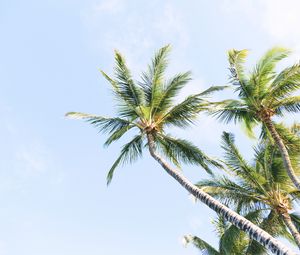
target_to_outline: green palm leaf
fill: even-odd
[[[276,66],[277,63],[281,60],[289,56],[290,52],[290,50],[280,47],[274,47],[266,52],[266,53],[260,60],[257,64],[250,78],[255,85],[255,95],[264,95],[269,92],[266,85],[275,77],[275,73],[274,70]]]
[[[170,106],[171,108],[174,99],[178,94],[181,89],[191,80],[191,73],[189,72],[184,72],[186,73],[182,73],[178,74],[170,80],[168,82],[162,92],[160,96],[159,100],[156,101],[156,105],[153,106],[153,115],[157,112],[162,112],[166,111]]]
[[[181,128],[189,126],[194,123],[195,119],[197,118],[198,114],[201,109],[201,104],[204,102],[202,98],[197,95],[188,96],[185,100],[171,108],[164,116],[159,119],[159,122],[163,123],[166,125],[170,125],[174,126],[181,127]]]
[[[203,152],[197,147],[190,142],[182,139],[178,139],[167,135],[160,135],[156,137],[158,141],[166,149],[165,154],[170,155],[176,159],[176,162],[182,162],[186,164],[200,165],[204,169],[209,173],[212,174],[212,170],[211,170],[210,166],[214,166],[220,168],[223,166],[215,160],[210,158]]]
[[[159,100],[159,94],[160,94],[162,90],[163,80],[163,76],[168,64],[168,62],[167,58],[169,53],[171,49],[171,45],[166,45],[166,46],[162,48],[157,52],[152,60],[152,64],[148,66],[148,71],[143,73],[142,78],[143,82],[140,83],[142,87],[144,92],[147,105],[150,106],[156,105],[158,103],[155,101]]]
[[[206,242],[202,239],[196,236],[188,235],[183,237],[186,243],[191,243],[195,246],[200,250],[201,254],[214,255],[221,255],[215,248],[208,243]]]
[[[298,63],[290,67],[286,68],[278,74],[272,83],[271,89],[269,95],[268,93],[267,99],[271,101],[276,100],[291,94],[300,88],[300,63]]]
[[[216,198],[224,204],[233,206],[236,208],[240,208],[239,210],[247,211],[251,206],[251,209],[263,209],[267,208],[263,204],[259,202],[257,194],[254,189],[251,185],[247,185],[244,181],[240,181],[237,183],[224,176],[221,177],[215,177],[211,180],[205,180],[199,181],[196,185],[212,196]]]
[[[65,116],[69,118],[76,119],[83,119],[85,120],[94,126],[99,129],[99,131],[106,133],[106,132],[111,133],[112,133],[121,129],[125,127],[134,126],[138,126],[136,123],[120,118],[105,117],[89,114],[87,114],[79,112],[70,112],[65,115]]]
[[[244,121],[245,118],[248,118],[248,115],[251,114],[251,113],[247,107],[248,106],[244,104],[237,100],[225,100],[220,102],[212,104],[213,108],[208,112],[212,115],[215,116],[222,121],[226,123],[228,123],[232,121],[237,122]],[[254,119],[254,115],[252,119],[253,121]]]
[[[107,176],[107,185],[109,185],[113,177],[115,169],[116,169],[119,164],[131,163],[138,159],[138,158],[142,156],[143,142],[143,136],[141,135],[137,135],[128,143],[124,145],[119,156],[110,169]]]
[[[135,85],[130,72],[126,64],[126,62],[123,56],[117,51],[115,51],[115,60],[116,64],[115,69],[116,82],[117,90],[117,94],[121,96],[126,102],[130,102],[128,103],[133,106],[137,106],[141,105],[142,101],[142,95],[143,97],[142,91],[139,87]]]
[[[283,111],[292,112],[294,112],[295,113],[300,111],[300,96],[294,96],[292,97],[284,98],[284,99],[277,101],[272,104],[272,106],[275,110],[278,115],[283,116]]]
[[[225,152],[225,157],[227,165],[232,170],[238,175],[241,176],[251,184],[255,185],[257,189],[259,189],[264,190],[260,182],[265,182],[264,178],[260,175],[256,174],[256,172],[245,160],[239,152],[237,148],[234,143],[234,137],[233,135],[229,133],[223,132],[222,139],[222,146],[221,146]]]

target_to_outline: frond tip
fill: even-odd
[[[97,115],[88,114],[80,112],[69,112],[65,114],[66,119],[67,118],[74,119],[85,119],[97,117]]]

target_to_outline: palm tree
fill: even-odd
[[[141,156],[144,148],[148,148],[151,156],[162,166],[165,171],[181,184],[185,189],[223,217],[242,230],[248,233],[250,237],[256,240],[276,254],[295,254],[285,246],[252,223],[228,208],[204,192],[187,180],[179,170],[171,166],[161,155],[161,152],[177,166],[181,163],[179,162],[197,164],[201,166],[209,172],[211,166],[220,166],[218,162],[209,158],[199,149],[194,145],[186,140],[175,138],[165,133],[165,128],[174,126],[184,128],[191,125],[194,121],[199,111],[207,108],[206,96],[215,91],[222,89],[224,87],[212,87],[201,93],[194,95],[188,97],[178,104],[173,104],[179,92],[190,79],[190,72],[181,73],[168,80],[164,80],[164,73],[167,66],[167,55],[171,47],[167,46],[160,49],[156,54],[148,68],[148,70],[142,74],[142,81],[138,83],[134,81],[122,55],[118,52],[115,53],[115,59],[116,63],[115,72],[115,78],[112,78],[103,72],[102,73],[112,86],[113,92],[118,103],[117,108],[118,112],[116,117],[105,117],[81,113],[70,112],[66,115],[69,117],[85,119],[100,130],[110,134],[104,145],[108,145],[124,136],[130,130],[136,130],[137,133],[130,142],[124,145],[119,156],[109,171],[107,179],[109,184],[113,176],[114,171],[119,164],[128,162],[132,162]]]
[[[243,157],[234,143],[234,138],[232,134],[224,132],[222,138],[222,147],[225,152],[225,163],[228,168],[228,172],[232,173],[235,178],[231,178],[225,175],[201,181],[196,185],[206,192],[224,203],[228,203],[235,207],[238,211],[245,212],[253,210],[262,210],[265,214],[266,220],[260,226],[264,229],[269,225],[277,226],[277,229],[269,229],[268,232],[275,236],[282,235],[289,238],[289,235],[285,232],[286,227],[288,228],[299,248],[300,248],[300,235],[298,231],[300,228],[298,215],[288,212],[294,208],[295,202],[300,202],[300,192],[295,188],[283,169],[283,163],[277,148],[265,142],[260,145],[255,151],[255,159],[253,164],[248,163]],[[296,173],[300,173],[300,158],[291,152],[291,159]],[[298,144],[299,140],[299,136],[298,139],[290,140]],[[293,148],[296,144],[288,144]]]
[[[211,245],[203,239],[193,235],[185,235],[183,239],[185,245],[191,243],[200,250],[201,254],[210,255],[238,255],[242,254],[251,255],[263,255],[267,254],[266,249],[255,241],[249,239],[245,233],[241,231],[237,228],[220,217],[212,222],[215,228],[215,232],[216,232],[219,239],[219,244],[217,249]],[[258,209],[245,215],[245,219],[246,218],[257,224],[261,224],[261,213]]]
[[[231,79],[230,80],[238,94],[239,99],[233,99],[227,100],[217,103],[217,109],[213,110],[213,114],[226,123],[231,121],[238,122],[243,122],[250,132],[256,124],[261,123],[265,126],[273,140],[275,141],[280,151],[288,175],[296,187],[300,190],[300,182],[294,171],[286,148],[281,137],[274,126],[273,117],[276,116],[283,117],[285,112],[290,112],[294,113],[300,111],[300,96],[293,95],[300,87],[300,63],[294,65],[286,68],[278,74],[275,73],[276,63],[285,58],[289,55],[290,51],[281,47],[276,47],[269,50],[258,62],[253,70],[249,75],[245,74],[244,64],[248,51],[246,50],[230,50],[228,54],[230,66]]]

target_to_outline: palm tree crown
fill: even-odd
[[[232,121],[243,121],[247,127],[251,129],[254,125],[271,117],[276,115],[282,117],[285,111],[290,112],[300,112],[300,96],[292,96],[292,93],[296,91],[300,88],[300,64],[296,64],[281,71],[280,73],[276,74],[275,69],[277,63],[288,56],[291,52],[285,48],[275,47],[268,51],[259,61],[253,70],[250,74],[246,74],[244,63],[248,53],[248,50],[230,50],[228,53],[230,68],[230,80],[239,96],[239,100],[226,100],[220,103],[221,107],[215,113],[220,119],[226,122]]]
[[[220,164],[206,156],[202,151],[190,142],[182,139],[178,139],[171,136],[165,132],[165,128],[174,126],[183,128],[192,125],[198,113],[208,105],[204,97],[215,91],[220,90],[224,87],[218,86],[212,87],[199,94],[189,96],[180,103],[176,103],[176,97],[181,89],[191,80],[191,72],[186,72],[177,74],[167,81],[164,77],[165,71],[168,63],[167,59],[170,48],[169,44],[159,50],[155,55],[146,72],[142,73],[141,82],[135,82],[127,66],[124,58],[119,52],[115,51],[115,77],[112,78],[102,71],[101,72],[111,85],[117,104],[117,117],[106,117],[76,112],[70,112],[66,114],[68,117],[84,119],[104,132],[108,132],[109,136],[105,143],[107,146],[123,137],[129,130],[134,129],[138,132],[129,143],[124,145],[119,156],[112,166],[108,173],[107,179],[108,185],[112,179],[114,171],[119,164],[128,162],[132,162],[142,155],[143,148],[145,147],[146,134],[150,134],[154,137],[156,147],[162,152],[174,163],[178,166],[181,162],[199,165],[203,167],[206,171],[210,172],[210,165],[220,166]]]
[[[276,143],[280,151],[283,160],[284,166],[290,178],[296,187],[300,190],[300,181],[294,171],[291,164],[288,153],[284,144],[274,125],[271,117],[276,116],[282,117],[285,112],[291,112],[295,113],[300,111],[300,96],[294,94],[300,87],[300,63],[286,68],[276,75],[275,68],[277,63],[288,56],[290,51],[284,48],[276,47],[269,50],[258,62],[253,70],[250,74],[246,74],[244,64],[247,54],[247,50],[230,50],[228,54],[230,66],[231,82],[235,88],[235,92],[238,92],[238,99],[231,99],[216,103],[216,109],[212,110],[213,114],[223,121],[228,122],[232,121],[244,123],[248,131],[252,134],[253,127],[259,123],[264,125],[270,136]]]
[[[300,192],[296,189],[284,170],[283,163],[277,148],[265,141],[260,143],[260,146],[255,149],[255,158],[252,164],[245,160],[234,143],[234,138],[232,134],[224,132],[222,138],[223,148],[225,152],[225,163],[229,171],[234,177],[227,175],[213,178],[209,180],[200,181],[197,185],[205,191],[225,203],[234,207],[238,211],[244,213],[255,210],[261,210],[264,214],[264,219],[260,224],[261,227],[274,236],[281,235],[291,240],[290,234],[286,231],[286,224],[285,220],[288,219],[299,229],[299,217],[295,214],[290,213],[290,210],[294,208],[295,202],[300,201]],[[295,154],[299,153],[299,149],[291,153],[292,162],[296,173],[300,173],[299,157]],[[290,142],[289,147],[295,149],[295,145],[299,143],[299,137],[292,136],[291,132],[285,127],[287,141],[290,134]],[[296,230],[294,238],[300,237]],[[285,128],[281,125],[281,129]]]

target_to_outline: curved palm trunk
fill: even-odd
[[[269,118],[265,120],[264,121],[264,122],[272,137],[276,143],[278,147],[282,157],[284,165],[286,169],[288,175],[291,180],[299,191],[300,189],[300,182],[297,176],[296,176],[291,163],[288,152],[280,136],[276,130],[275,127],[270,118]]]
[[[295,255],[295,253],[288,248],[269,234],[248,220],[241,216],[218,201],[197,187],[186,178],[178,171],[170,166],[160,155],[156,153],[154,140],[152,134],[147,133],[147,137],[148,141],[149,151],[151,155],[166,171],[170,175],[183,187],[190,193],[198,199],[223,217],[230,222],[235,226],[248,234],[250,238],[255,240],[265,247],[269,249],[273,253],[279,255]]]
[[[297,229],[292,221],[292,220],[288,212],[284,212],[286,213],[281,214],[281,217],[290,231],[293,236],[296,243],[299,249],[300,249],[300,235]]]

